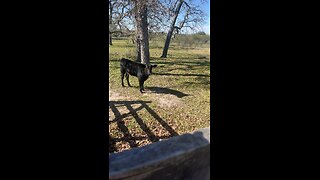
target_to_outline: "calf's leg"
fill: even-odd
[[[129,82],[129,75],[130,74],[126,73],[126,79],[129,87],[132,87]]]
[[[124,78],[124,74],[121,74],[121,77],[122,87],[125,87],[123,80]]]
[[[123,81],[125,72],[123,68],[121,66],[120,72],[121,70],[121,79],[122,87],[125,87]]]
[[[142,94],[144,89],[143,87],[144,81],[143,81],[139,79],[139,83],[140,91]]]

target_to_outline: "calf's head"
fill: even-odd
[[[152,74],[152,68],[154,68],[158,66],[156,65],[146,64],[145,67],[145,74],[148,75],[148,76]]]

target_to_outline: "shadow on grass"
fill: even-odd
[[[206,77],[210,77],[210,75],[204,74],[181,74],[167,73],[153,73],[153,75],[160,75],[175,76],[195,76]]]
[[[136,139],[137,140],[149,139],[152,143],[153,142],[159,141],[159,139],[164,139],[170,137],[179,135],[166,123],[166,121],[162,119],[159,115],[148,106],[147,103],[151,103],[151,101],[109,101],[109,106],[110,108],[113,112],[116,118],[108,122],[111,123],[117,123],[119,130],[123,133],[124,137],[120,138],[116,138],[112,137],[109,134],[109,147],[110,145],[109,152],[111,153],[116,151],[117,150],[115,144],[115,142],[119,142],[123,141],[128,142],[131,148],[137,147]],[[156,136],[147,126],[137,112],[142,109],[146,109],[153,117],[156,120],[170,133],[170,136]],[[129,116],[133,116],[140,127],[147,135],[147,137],[135,137],[130,134],[129,130],[125,125],[124,118]],[[126,107],[129,111],[129,113],[121,114],[121,112],[116,108],[121,106],[126,106]],[[131,106],[135,104],[141,105],[137,108],[135,109]]]
[[[203,66],[210,66],[210,61],[206,60],[199,60],[195,58],[191,57],[187,58],[189,59],[193,59],[188,61],[184,60],[181,60],[181,58],[176,58],[172,57],[170,61],[169,60],[167,61],[160,58],[156,58],[152,61],[157,64],[172,65],[186,65],[190,64],[188,65]],[[173,60],[175,61],[172,61]]]
[[[205,87],[210,88],[210,79],[206,77],[204,77],[198,76],[200,77],[196,77],[195,80],[195,81],[182,82],[184,83],[182,84],[186,86],[190,86]]]
[[[129,56],[131,57],[123,57],[116,59],[109,59],[109,62],[119,62],[120,63],[120,59],[122,58],[126,58],[131,60],[134,61],[135,61],[136,58],[133,56]],[[120,68],[120,64],[119,65]]]
[[[180,91],[175,90],[167,88],[157,87],[149,87],[145,89],[149,89],[151,92],[159,94],[171,94],[177,96],[179,98],[186,97],[184,96],[189,96],[189,95],[184,93]]]
[[[120,59],[123,58],[124,58],[128,59],[132,61],[136,61],[136,56],[123,56],[123,57],[115,59],[109,59],[110,62],[119,62],[120,64]],[[152,57],[152,59],[150,59],[150,63],[155,63],[156,64],[159,62],[155,61]]]
[[[196,58],[191,57],[187,58],[192,60],[187,61],[185,60],[181,60],[181,58],[177,58],[173,57],[169,59],[173,59],[172,60],[164,60],[161,58],[154,57],[153,59],[151,56],[150,61],[151,64],[166,65],[182,65],[199,66],[210,66],[210,61],[206,60],[200,60]],[[122,57],[124,58],[131,59],[129,60],[135,61],[136,57],[135,56],[132,56],[128,57]],[[117,58],[119,59],[109,59],[110,62],[119,62],[121,58]]]

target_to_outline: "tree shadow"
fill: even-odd
[[[122,133],[124,136],[121,138],[116,138],[112,137],[109,135],[109,148],[109,152],[111,153],[116,151],[115,143],[118,142],[124,141],[128,143],[129,143],[130,147],[133,148],[138,146],[136,142],[138,140],[148,139],[152,142],[156,142],[160,140],[158,139],[163,139],[178,135],[179,134],[175,132],[175,130],[170,127],[165,120],[164,120],[154,111],[147,105],[147,103],[151,103],[151,101],[109,101],[109,106],[113,113],[114,113],[115,117],[113,120],[109,120],[109,124],[112,123],[116,123],[119,129]],[[169,136],[156,136],[144,122],[142,118],[142,117],[139,116],[137,112],[142,109],[146,109],[152,116],[152,117],[160,123],[170,134]],[[129,116],[133,116],[136,121],[139,125],[142,130],[146,133],[147,137],[140,137],[132,136],[129,131],[128,127],[125,126],[124,118]],[[121,114],[119,110],[117,109],[121,106],[125,106],[129,111],[129,113],[127,113]],[[139,104],[140,106],[135,109],[131,106]]]
[[[186,94],[180,91],[167,88],[159,87],[149,87],[145,89],[149,89],[151,92],[159,94],[171,94],[177,96],[179,98],[186,97],[184,96],[189,96],[189,94]]]
[[[189,65],[187,64],[194,66],[210,66],[210,61],[208,60],[195,60],[195,58],[189,58],[192,59],[191,61],[181,60],[181,58],[170,58],[175,60],[173,61],[165,61],[159,58],[155,58],[154,61],[154,63],[161,65]]]
[[[120,119],[116,121],[118,127],[123,134],[126,140],[129,144],[131,148],[136,147],[137,147],[137,146],[136,142],[132,140],[133,138],[131,134],[129,132],[128,128],[126,127],[124,122],[122,118],[120,118]],[[109,106],[113,112],[115,116],[116,117],[120,117],[121,115],[120,111],[117,109],[114,103],[110,103],[110,100],[109,102]]]
[[[210,79],[205,77],[196,77],[193,81],[183,82],[182,85],[187,86],[193,86],[210,89]]]
[[[153,75],[160,75],[175,76],[191,76],[206,77],[210,77],[210,75],[204,74],[182,74],[168,73],[153,73]]]
[[[109,59],[109,62],[119,62],[119,69],[120,67],[120,58],[116,59]],[[123,58],[131,59],[129,60],[135,61],[136,59],[136,57],[132,56],[128,56]]]

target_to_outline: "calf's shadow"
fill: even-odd
[[[151,92],[159,94],[169,94],[177,96],[179,98],[186,97],[184,96],[189,96],[189,95],[177,90],[167,88],[159,87],[148,87],[145,89],[149,89]]]

